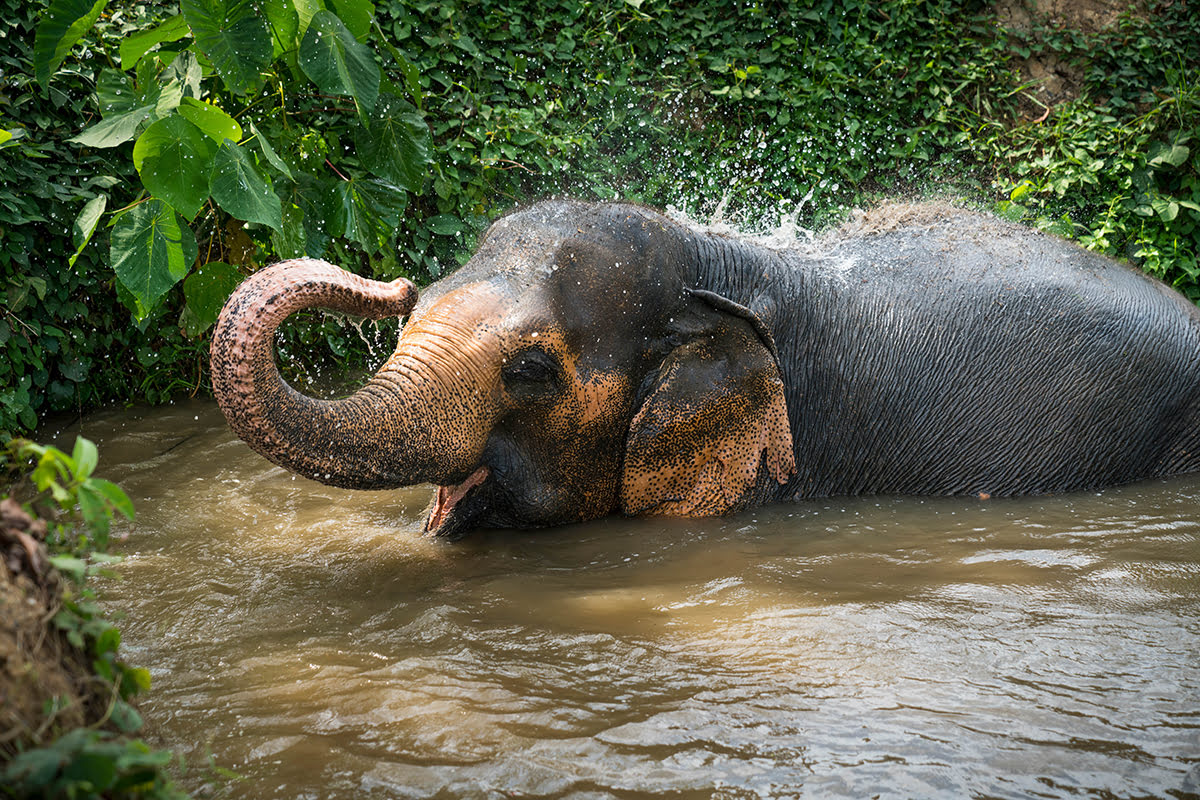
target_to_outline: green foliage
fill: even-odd
[[[46,87],[50,74],[59,67],[72,47],[96,21],[107,4],[107,0],[54,0],[47,9],[37,33],[34,50],[34,69],[38,82]]]
[[[99,459],[95,444],[79,436],[70,455],[52,446],[45,446],[18,439],[9,442],[5,462],[17,466],[32,464],[28,478],[38,493],[30,504],[42,519],[54,520],[47,542],[52,552],[49,560],[73,586],[63,597],[63,607],[54,618],[55,625],[65,632],[72,644],[92,655],[94,671],[115,690],[112,719],[123,732],[131,732],[140,727],[140,718],[126,700],[138,691],[149,687],[149,674],[144,670],[129,667],[116,659],[121,636],[116,627],[103,616],[86,581],[94,575],[111,575],[107,568],[120,559],[106,554],[112,518],[118,514],[132,520],[135,511],[130,499],[116,484],[93,475]]]
[[[137,304],[136,315],[145,318],[160,298],[185,276],[197,253],[195,237],[180,216],[167,202],[155,198],[134,207],[114,222],[112,233],[110,258],[113,269],[125,288],[132,293]]]
[[[50,562],[67,581],[61,606],[52,620],[75,648],[89,656],[95,681],[108,688],[109,702],[103,718],[90,727],[68,731],[53,741],[17,754],[0,773],[0,785],[9,797],[30,798],[110,797],[115,798],[178,798],[187,796],[174,788],[164,769],[172,759],[170,752],[150,750],[142,741],[126,738],[142,728],[142,718],[129,701],[136,694],[150,688],[150,674],[144,669],[132,667],[119,660],[120,631],[103,613],[87,580],[98,575],[113,577],[109,567],[120,559],[106,554],[111,520],[117,513],[131,520],[135,511],[127,495],[118,486],[93,474],[100,458],[96,446],[86,438],[77,437],[72,453],[22,440],[10,440],[0,460],[18,480],[27,479],[37,493],[28,505],[36,515],[51,522],[46,541]]]
[[[885,13],[875,3],[752,4],[736,9],[712,1],[674,7],[662,2],[564,4],[551,10],[501,2],[462,4],[391,2],[380,20],[385,32],[411,63],[438,153],[432,191],[412,200],[432,218],[456,217],[471,231],[512,202],[555,193],[597,198],[623,197],[710,215],[718,208],[753,225],[802,206],[800,222],[815,226],[882,192],[906,193],[962,175],[962,132],[944,122],[947,104],[967,100],[1000,109],[992,94],[1007,87],[1001,47],[988,39],[988,21],[951,2],[890,3]],[[401,245],[421,278],[437,278],[462,250],[464,239],[444,239],[433,230],[415,231]]]
[[[125,189],[139,195],[133,204],[113,213],[110,257],[122,288],[130,294],[135,318],[142,324],[154,317],[161,299],[198,265],[197,233],[207,257],[229,230],[229,218],[244,223],[265,244],[272,234],[289,237],[276,249],[321,255],[329,238],[311,238],[300,224],[305,208],[335,209],[333,237],[345,235],[370,254],[382,251],[392,239],[405,203],[405,188],[419,189],[429,162],[428,132],[417,110],[391,94],[384,114],[372,115],[380,96],[381,72],[373,51],[356,37],[337,14],[325,9],[303,14],[291,0],[183,0],[180,12],[119,40],[102,37],[97,47],[120,55],[121,69],[106,68],[97,73],[95,97],[103,118],[71,139],[91,148],[119,148],[134,140],[131,157],[141,183]],[[368,153],[364,161],[377,172],[377,178],[352,176],[333,170],[345,185],[333,184],[321,159],[305,164],[305,143],[283,150],[292,160],[281,159],[270,140],[289,141],[288,115],[263,113],[264,107],[296,96],[301,104],[324,103],[322,93],[347,96],[354,104],[353,114],[334,108],[324,136],[354,138]],[[201,332],[213,316],[187,304],[194,295],[184,292],[183,332],[193,336]],[[337,7],[360,27],[373,8],[369,0],[346,0]],[[97,212],[94,206],[78,224],[84,230]],[[38,29],[45,30],[58,18],[47,14]],[[288,199],[286,232],[282,195]],[[238,120],[250,123],[249,137]]]
[[[0,127],[15,134],[0,150],[0,169],[11,178],[0,181],[0,443],[18,431],[33,429],[40,415],[73,411],[119,400],[141,399],[159,403],[178,391],[195,391],[199,378],[197,363],[205,355],[203,343],[187,340],[176,327],[151,320],[141,329],[129,324],[129,310],[114,289],[114,273],[107,262],[110,212],[133,199],[122,189],[138,179],[130,162],[110,159],[111,151],[93,151],[66,141],[82,128],[81,112],[98,89],[94,81],[100,58],[76,67],[75,49],[46,89],[35,82],[33,66],[35,21],[43,8],[14,0],[0,0]],[[110,29],[126,24],[109,13],[102,16],[96,28]],[[139,100],[101,86],[113,102]],[[90,46],[87,34],[79,47]]]
[[[370,49],[360,43],[339,18],[330,11],[321,10],[314,15],[300,45],[297,62],[304,72],[321,90],[330,94],[350,96],[361,114],[366,115],[372,111],[379,94],[380,72]]]
[[[91,441],[79,436],[70,455],[52,446],[45,446],[22,440],[15,440],[8,443],[8,462],[19,464],[32,459],[35,463],[29,477],[37,491],[53,500],[58,512],[71,523],[77,506],[83,523],[79,528],[78,539],[68,548],[80,556],[94,550],[102,552],[107,549],[111,517],[118,513],[131,520],[135,511],[129,498],[116,484],[92,475],[99,461],[97,448]],[[67,545],[66,532],[70,529],[60,521],[56,529],[58,545]]]
[[[138,138],[133,149],[133,162],[147,189],[153,196],[169,204],[168,214],[172,209],[193,220],[208,196],[214,157],[217,151],[216,145],[197,127],[180,114],[173,114],[152,123]],[[126,286],[144,301],[149,300],[126,281]]]
[[[171,760],[171,753],[151,750],[143,741],[116,737],[109,733],[80,727],[66,734],[47,747],[27,751],[14,758],[3,774],[4,781],[11,787],[11,797],[20,799],[83,798],[93,797],[170,800],[189,796],[173,786],[164,772]]]
[[[281,201],[271,188],[258,174],[247,150],[238,146],[230,139],[225,139],[217,152],[212,166],[211,191],[213,199],[239,219],[268,226],[278,231],[282,231],[282,208]]]
[[[33,323],[13,311],[0,324],[0,349],[18,341],[16,366],[0,369],[0,430],[33,425],[38,411],[90,405],[101,397],[162,399],[171,391],[199,389],[205,364],[203,336],[220,298],[240,276],[281,257],[322,256],[374,278],[436,280],[467,257],[476,232],[512,204],[550,195],[633,199],[768,229],[784,216],[812,229],[885,196],[946,195],[988,207],[1137,263],[1197,299],[1197,146],[1200,25],[1184,3],[1157,3],[1096,34],[1039,24],[1026,33],[1002,28],[989,7],[957,0],[905,0],[884,5],[835,0],[801,4],[600,0],[531,5],[504,0],[187,0],[177,8],[113,0],[90,31],[76,37],[94,8],[80,0],[54,0],[40,16],[41,49],[21,44],[5,64],[19,88],[33,87],[36,68],[53,72],[48,88],[2,107],[0,154],[17,174],[35,175],[35,197],[0,188],[0,227],[37,224],[43,232],[0,245],[9,295],[26,313],[59,303],[54,294],[132,310],[136,328],[107,313],[94,324],[122,369],[97,366],[100,349],[69,314]],[[286,332],[284,347],[304,364],[283,364],[295,380],[322,349],[360,369],[367,358],[355,332],[322,322]],[[1018,65],[1023,58],[1058,58],[1081,75],[1081,95],[1051,109],[1032,105]],[[10,4],[9,42],[29,41],[28,13],[12,0]],[[39,269],[25,269],[34,239],[52,242]],[[72,337],[55,353],[40,329],[47,324]],[[105,284],[105,259],[116,272],[115,292]],[[57,268],[74,257],[79,280]],[[87,95],[87,120],[75,111]]]
[[[195,39],[195,46],[215,68],[230,91],[236,94],[246,94],[261,85],[260,71],[267,67],[272,57],[271,35],[266,20],[258,14],[255,3],[217,0],[182,0],[180,5],[184,20]]]
[[[187,301],[185,312],[184,323],[189,335],[197,335],[215,322],[225,301],[240,282],[242,277],[235,267],[218,261],[210,261],[200,267],[188,277],[184,284],[184,290]]]
[[[1076,37],[1045,29],[1014,37],[1016,49],[1031,52],[1053,46],[1058,56],[1088,65],[1083,95],[1055,109],[1046,122],[1007,127],[978,118],[971,145],[996,168],[991,186],[1007,195],[998,207],[1005,215],[1077,239],[1086,247],[1130,258],[1148,272],[1171,283],[1194,301],[1200,301],[1200,264],[1200,162],[1193,153],[1200,134],[1200,19],[1177,5],[1162,4],[1151,17],[1124,16],[1114,28],[1089,37]]]

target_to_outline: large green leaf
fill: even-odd
[[[136,316],[139,321],[145,318],[158,299],[182,279],[196,258],[198,250],[194,234],[173,209],[160,199],[152,199],[135,207],[121,216],[113,227],[110,254],[113,269],[121,283],[137,299],[139,308]]]
[[[300,19],[296,9],[289,0],[264,0],[261,7],[267,21],[271,36],[273,51],[273,58],[277,58],[280,54],[296,49],[300,28]]]
[[[186,22],[183,17],[177,14],[149,31],[144,31],[131,35],[121,42],[119,49],[120,61],[123,70],[129,70],[133,68],[144,54],[161,43],[177,41],[189,35],[190,31]]]
[[[171,61],[163,73],[170,76],[179,83],[185,95],[194,98],[198,98],[205,94],[200,87],[203,79],[203,68],[196,53],[189,49],[179,52]]]
[[[383,181],[373,180],[353,179],[339,183],[338,188],[340,202],[339,221],[344,221],[344,235],[360,244],[369,253],[376,253],[388,246],[394,239],[401,215],[406,205],[407,195],[402,188]]]
[[[230,140],[226,140],[218,150],[214,162],[211,184],[211,195],[225,211],[240,220],[265,224],[277,230],[282,230],[282,215],[280,199],[256,171],[248,151]]]
[[[356,133],[357,152],[363,163],[372,173],[415,193],[420,191],[432,160],[430,156],[432,145],[429,129],[422,115],[410,104],[396,96],[386,93],[381,94],[367,125]]]
[[[253,4],[247,0],[181,0],[180,7],[200,49],[213,65],[231,91],[241,94],[252,90],[261,83],[260,73],[271,61],[273,54],[272,44],[266,21],[257,12]]]
[[[249,125],[253,136],[253,140],[258,146],[264,157],[269,164],[283,174],[289,181],[294,180],[293,173],[287,164],[278,155],[268,140],[252,121]]]
[[[337,16],[325,9],[314,15],[300,45],[298,63],[305,74],[323,91],[333,94],[350,95],[363,115],[372,111],[378,97],[381,74],[370,49],[358,41]]]
[[[113,68],[100,69],[96,79],[96,96],[102,116],[105,118],[146,107],[154,108],[157,104],[161,89],[155,80],[144,86],[137,85],[129,73]]]
[[[342,236],[345,231],[345,216],[338,191],[338,181],[321,178],[306,172],[299,172],[288,198],[289,202],[299,208],[302,213],[302,224],[304,231],[304,248],[309,257],[322,258],[332,238]]]
[[[370,30],[371,22],[375,14],[375,4],[370,0],[332,0],[333,8],[338,16],[345,24],[348,30],[360,41],[366,37]]]
[[[160,118],[168,116],[179,107],[183,99],[183,87],[180,81],[176,79],[170,79],[163,87],[155,107],[155,114]]]
[[[308,255],[306,233],[304,223],[304,212],[300,207],[289,201],[283,204],[283,225],[280,231],[271,233],[271,240],[276,252],[280,258],[286,259],[302,257]]]
[[[191,313],[186,332],[191,336],[198,335],[211,326],[216,320],[226,300],[243,279],[240,273],[235,267],[225,263],[213,261],[201,266],[184,281],[184,290],[187,306]]]
[[[1148,152],[1148,164],[1153,167],[1161,168],[1178,167],[1186,162],[1191,150],[1181,141],[1169,143],[1155,142]]]
[[[154,122],[144,131],[135,144],[133,152],[134,163],[145,186],[153,195],[166,201],[188,219],[193,219],[209,195],[209,178],[217,145],[192,123],[177,114]]]
[[[183,97],[178,108],[178,113],[219,144],[228,139],[235,141],[240,141],[243,134],[240,125],[230,116],[220,108],[210,103],[197,100],[190,97]]]
[[[34,52],[34,70],[37,81],[46,88],[50,77],[58,68],[72,47],[95,23],[107,4],[107,0],[54,0],[42,14],[35,33]]]
[[[423,95],[420,84],[420,72],[397,48],[385,38],[379,41],[392,57],[404,78],[405,88],[420,109],[423,102]]]
[[[152,59],[146,59],[138,64],[137,81],[127,73],[116,69],[101,69],[96,81],[96,96],[104,119],[69,140],[94,147],[113,147],[132,139],[144,125],[172,113],[179,105],[183,97],[183,86],[179,80],[170,78],[164,79],[165,73],[159,63],[148,63]],[[191,53],[184,53],[176,57],[170,70],[174,74],[174,64],[191,57]]]
[[[293,4],[296,10],[298,18],[298,34],[303,36],[307,30],[315,14],[324,8],[321,0],[293,0]]]

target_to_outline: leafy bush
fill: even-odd
[[[0,0],[0,167],[6,177],[0,184],[0,441],[19,429],[33,429],[40,414],[90,408],[102,403],[138,398],[161,403],[179,391],[194,391],[204,344],[187,340],[175,326],[152,323],[130,326],[128,311],[118,299],[106,255],[93,246],[78,252],[68,230],[81,209],[103,192],[119,192],[133,173],[132,165],[109,157],[107,153],[86,151],[65,141],[81,127],[81,112],[93,90],[89,69],[83,63],[61,71],[45,95],[34,86],[31,65],[37,5]]]
[[[994,187],[1006,191],[1009,198],[998,205],[1003,214],[1076,238],[1088,248],[1126,257],[1180,289],[1193,301],[1200,301],[1200,265],[1196,264],[1200,240],[1200,162],[1192,154],[1200,136],[1200,19],[1180,4],[1164,3],[1149,17],[1123,16],[1115,27],[1090,37],[1070,36],[1056,30],[1038,29],[1014,42],[1016,50],[1027,52],[1026,43],[1043,49],[1053,42],[1056,53],[1087,67],[1082,96],[1057,108],[1048,122],[1009,128],[982,119],[971,145],[995,165]]]
[[[338,6],[354,30],[332,11],[304,4],[183,0],[178,13],[135,6],[120,9],[102,26],[97,47],[120,67],[101,67],[92,76],[100,117],[68,141],[98,150],[121,149],[120,157],[131,157],[139,182],[124,188],[137,195],[135,201],[112,213],[109,243],[112,268],[130,298],[135,320],[144,321],[155,312],[166,294],[186,276],[183,327],[193,335],[209,327],[256,247],[245,227],[281,256],[323,255],[331,238],[345,237],[370,254],[378,254],[391,239],[408,190],[419,189],[428,163],[428,130],[403,89],[383,80],[373,52],[358,40],[370,28],[372,7],[368,0],[343,0]],[[33,69],[44,87],[70,47],[95,21],[107,3],[53,0],[39,22]],[[75,224],[85,242],[92,235],[108,204],[102,193],[81,210]],[[331,162],[331,141],[354,141],[358,170],[348,177]],[[396,53],[396,69],[412,68]]]
[[[189,796],[174,787],[164,775],[164,769],[173,758],[169,752],[151,750],[144,742],[114,737],[111,733],[84,728],[77,728],[60,737],[49,746],[25,752],[12,761],[3,774],[9,796],[23,800],[84,797],[141,798],[148,800],[181,800]]]
[[[0,382],[0,430],[34,423],[34,412],[200,388],[205,364],[204,331],[241,275],[269,261],[300,255],[322,256],[374,278],[436,279],[467,257],[476,232],[510,205],[549,195],[634,199],[766,227],[789,215],[810,229],[883,196],[950,195],[1077,239],[1086,246],[1133,259],[1197,298],[1197,172],[1195,158],[1200,32],[1185,3],[1161,2],[1094,35],[1040,24],[1028,32],[1004,29],[989,7],[957,0],[914,0],[885,4],[827,0],[809,4],[582,0],[532,6],[505,0],[327,0],[184,0],[177,8],[122,1],[53,0],[42,10],[35,49],[20,43],[6,64],[21,100],[4,109],[12,135],[0,156],[43,175],[33,196],[0,189],[0,226],[27,229],[0,257],[14,310],[0,326],[0,343],[18,356]],[[326,320],[286,332],[292,380],[317,371],[322,349],[355,368],[370,360],[358,333]],[[1056,56],[1084,74],[1082,94],[1030,122],[1018,61],[1032,55]],[[11,0],[9,40],[29,36],[28,12]],[[117,363],[99,366],[91,318]],[[114,310],[113,289],[139,322],[127,327]],[[77,238],[66,242],[67,219],[76,219]],[[74,274],[59,268],[75,254]]]

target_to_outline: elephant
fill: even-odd
[[[771,502],[858,495],[971,495],[989,497],[1081,491],[1195,471],[1200,463],[1200,312],[1180,294],[1140,271],[1045,233],[943,203],[888,204],[806,244],[786,246],[708,230],[633,203],[548,200],[512,211],[489,226],[467,264],[420,292],[409,281],[373,282],[313,258],[286,261],[256,272],[235,291],[220,314],[210,347],[213,391],[234,432],[270,461],[326,484],[367,490],[431,483],[436,487],[424,530],[452,540],[475,529],[553,526],[611,515],[721,516]],[[344,400],[307,398],[282,380],[274,361],[273,332],[288,315],[313,306],[368,318],[406,317],[395,351],[367,383]]]

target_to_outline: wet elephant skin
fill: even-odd
[[[253,275],[232,297],[219,319],[212,346],[213,389],[234,431],[268,459],[315,480],[350,488],[389,488],[427,482],[439,486],[426,528],[433,534],[455,538],[476,527],[535,527],[592,519],[612,513],[717,516],[776,500],[867,494],[1035,494],[1090,489],[1197,470],[1197,408],[1200,401],[1200,312],[1177,293],[1142,273],[1048,235],[946,205],[886,206],[806,247],[782,249],[685,225],[644,206],[550,200],[512,213],[493,224],[466,266],[418,295],[410,283],[368,281],[309,258],[281,263]],[[274,364],[271,333],[283,318],[310,305],[369,316],[410,315],[393,354],[366,387],[333,403],[305,397],[282,381]]]

